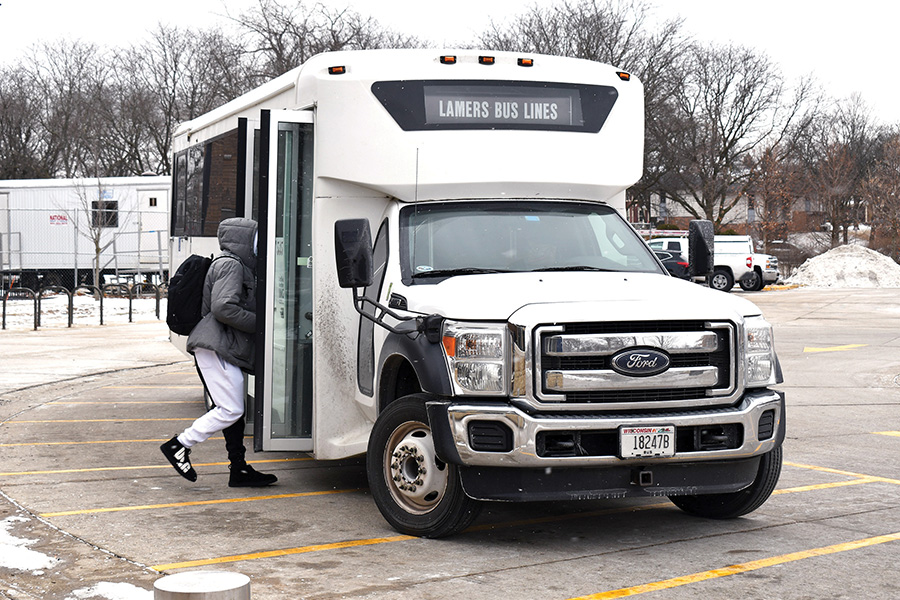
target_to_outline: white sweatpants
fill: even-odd
[[[208,391],[216,407],[194,421],[194,423],[177,436],[179,442],[188,448],[206,440],[212,435],[225,429],[237,421],[244,414],[244,377],[240,368],[223,360],[217,353],[206,349],[194,348],[194,356],[198,367],[201,372]]]

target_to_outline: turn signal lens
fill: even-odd
[[[623,81],[630,81],[630,79],[631,75],[629,73],[620,71],[616,73],[619,78]]]
[[[346,67],[344,66],[335,66],[333,67],[329,67],[328,70],[329,74],[334,75],[340,75],[346,73]]]

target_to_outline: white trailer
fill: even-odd
[[[472,521],[482,500],[522,501],[667,496],[686,512],[718,518],[741,516],[763,504],[778,481],[784,432],[784,395],[770,387],[781,379],[770,326],[752,302],[669,277],[660,262],[624,219],[624,191],[642,176],[643,90],[640,81],[619,69],[591,61],[542,55],[467,50],[383,50],[324,54],[241,98],[179,127],[174,138],[172,269],[188,254],[215,252],[217,222],[232,215],[259,220],[257,359],[253,384],[256,449],[309,451],[318,459],[336,459],[366,453],[370,490],[382,514],[399,532],[434,537],[453,534]],[[712,248],[711,226],[706,233],[694,246]]]
[[[21,286],[36,289],[50,285],[62,285],[70,289],[81,284],[93,285],[95,270],[102,278],[123,277],[164,281],[168,270],[169,212],[171,178],[163,176],[80,179],[0,180],[0,275],[4,289]]]

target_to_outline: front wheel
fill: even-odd
[[[669,498],[677,507],[690,514],[702,517],[716,519],[730,519],[745,515],[759,508],[769,497],[774,490],[780,475],[782,463],[782,448],[778,447],[770,452],[761,456],[757,474],[753,483],[743,490],[732,493],[689,496],[673,496]]]
[[[369,486],[376,504],[385,519],[399,532],[420,537],[436,538],[452,535],[464,529],[477,517],[481,504],[467,496],[463,491],[457,466],[440,461],[436,454],[425,405],[428,394],[414,394],[394,401],[379,415],[369,439],[366,463]]]

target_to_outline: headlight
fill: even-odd
[[[746,387],[760,387],[776,383],[774,339],[771,325],[761,317],[750,317],[745,320],[744,328],[745,334],[746,368]]]
[[[442,338],[442,343],[448,363],[456,394],[487,394],[498,395],[506,393],[506,331],[504,326],[463,324],[445,320]]]

